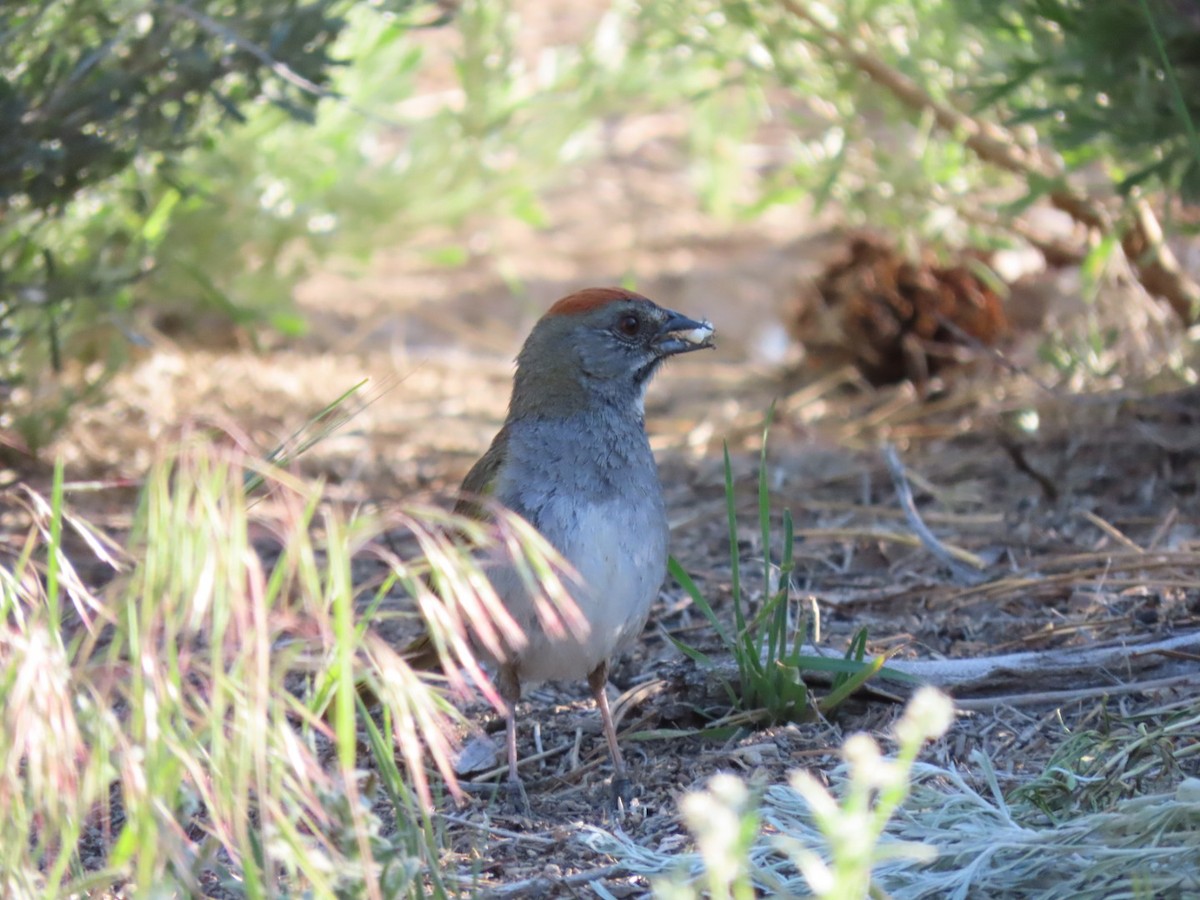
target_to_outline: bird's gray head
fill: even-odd
[[[712,326],[660,307],[641,295],[619,288],[590,288],[565,297],[552,306],[533,329],[519,355],[510,415],[568,415],[600,405],[641,412],[646,385],[664,360],[672,356],[711,346]]]

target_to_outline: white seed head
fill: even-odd
[[[696,328],[678,332],[678,336],[682,339],[693,344],[702,344],[710,340],[715,330],[712,324],[708,319],[702,321],[700,326]]]

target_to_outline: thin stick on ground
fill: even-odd
[[[1010,694],[999,696],[975,698],[960,698],[955,700],[956,709],[967,711],[990,711],[1006,706],[1023,706],[1062,705],[1089,699],[1123,694],[1156,692],[1174,688],[1193,687],[1200,685],[1200,675],[1178,675],[1169,677],[1122,684],[1110,684],[1082,689]]]
[[[894,446],[886,443],[882,449],[883,457],[893,481],[900,505],[910,526],[925,547],[945,565],[949,568],[958,582],[968,584],[981,584],[985,579],[981,573],[966,566],[932,533],[921,518],[915,504],[905,471]],[[984,564],[980,559],[976,564],[976,568],[981,569]]]
[[[553,878],[545,876],[538,876],[480,891],[479,898],[511,898],[523,896],[543,896],[557,888],[567,888],[574,895],[572,888],[579,887],[606,878],[627,873],[629,869],[622,864],[618,863],[599,868],[581,871],[559,878]]]

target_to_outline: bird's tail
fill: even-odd
[[[424,633],[409,642],[400,652],[401,658],[412,668],[419,671],[437,672],[442,670],[441,658],[436,645],[428,633]]]

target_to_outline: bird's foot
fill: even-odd
[[[618,774],[613,777],[611,784],[611,797],[613,810],[618,813],[628,812],[632,804],[633,798],[633,783],[627,775]]]
[[[506,796],[505,811],[514,815],[529,816],[529,804],[527,795],[522,781],[518,779],[506,781]]]

